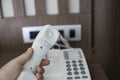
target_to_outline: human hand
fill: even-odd
[[[24,64],[31,58],[33,53],[33,49],[31,48],[29,48],[26,52],[12,60],[5,65],[0,69],[0,80],[16,80],[22,69]],[[39,65],[36,69],[36,73],[35,74],[37,79],[40,80],[38,79],[43,79],[42,75],[44,71],[43,67],[41,67],[47,65],[51,62],[49,60],[45,59],[43,59],[40,65],[40,67]]]

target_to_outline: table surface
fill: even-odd
[[[95,55],[96,54],[93,54],[91,50],[87,49],[83,49],[83,51],[85,55],[88,65],[90,72],[92,80],[109,80],[106,75],[100,64],[97,59]]]

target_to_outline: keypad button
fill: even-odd
[[[67,71],[71,71],[72,69],[71,68],[67,68]]]
[[[70,61],[66,61],[66,64],[70,64]]]
[[[80,63],[79,66],[84,66],[84,64]]]
[[[77,67],[77,64],[73,64],[73,67]]]
[[[73,59],[72,63],[76,63],[75,59],[74,61]]]
[[[73,73],[75,74],[73,75],[79,75],[79,72],[77,71]]]
[[[81,71],[81,74],[86,74],[86,72],[85,71]]]
[[[80,70],[85,70],[85,68],[84,67],[80,67]]]
[[[74,78],[72,77],[67,77],[67,80],[72,80]]]
[[[66,67],[70,67],[72,66],[68,64],[67,66],[66,64]]]
[[[80,63],[84,62],[82,60],[78,60],[79,64]]]
[[[67,75],[70,75],[68,76],[72,75],[72,72],[68,72]]]
[[[80,76],[75,76],[74,79],[80,79]]]
[[[65,64],[66,62],[66,65],[67,69],[66,67],[67,75],[68,77],[65,79],[70,80],[75,80],[73,79],[78,80],[83,79],[87,79],[88,77],[86,74],[85,68],[82,60],[77,60],[79,61],[71,60],[73,61],[69,60],[66,60]],[[80,69],[80,73],[79,71]]]
[[[89,77],[87,76],[82,76],[83,79],[87,79]]]
[[[74,71],[77,71],[79,69],[77,68],[73,68]]]

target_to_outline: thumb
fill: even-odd
[[[28,50],[24,53],[13,60],[16,61],[19,65],[23,65],[32,57],[33,53],[33,49],[32,48],[28,48]]]

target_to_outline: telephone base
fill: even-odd
[[[91,78],[88,67],[84,54],[81,48],[72,48],[68,49],[54,49],[49,51],[47,55],[47,57],[50,61],[51,62],[50,65],[44,67],[45,71],[44,76],[44,80],[57,80],[55,79],[62,80],[91,80]]]

